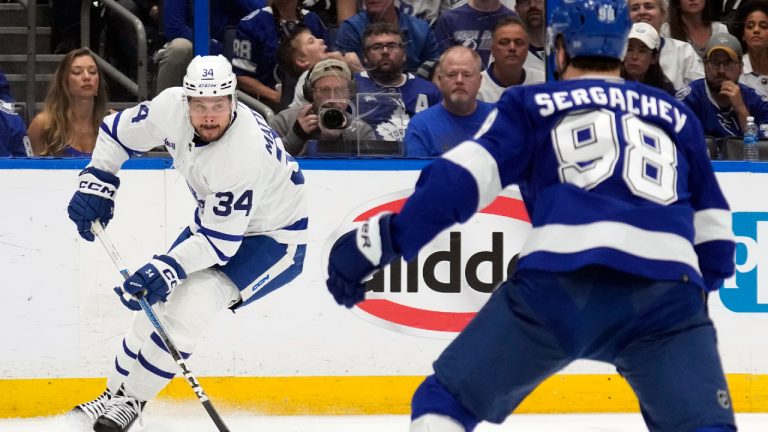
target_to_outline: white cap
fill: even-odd
[[[659,49],[660,41],[659,35],[655,28],[649,24],[644,22],[634,23],[628,36],[628,39],[637,39],[643,42],[649,49]]]

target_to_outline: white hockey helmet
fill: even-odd
[[[188,66],[183,81],[184,92],[185,96],[190,97],[234,96],[236,91],[236,76],[232,71],[232,67],[229,61],[222,55],[215,56],[198,56],[194,57]]]

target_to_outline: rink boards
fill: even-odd
[[[453,227],[426,248],[415,263],[399,263],[374,280],[369,301],[350,311],[336,305],[324,287],[324,261],[330,244],[340,230],[380,210],[397,210],[412,189],[424,160],[302,160],[310,209],[309,243],[304,273],[292,284],[235,313],[222,312],[212,324],[188,364],[217,405],[273,414],[369,414],[408,413],[410,396],[439,353],[484,302],[495,279],[514,268],[514,257],[530,226],[517,190],[511,188],[462,227]],[[116,299],[111,288],[122,279],[99,245],[81,241],[66,214],[66,205],[74,189],[77,173],[86,163],[82,160],[0,160],[0,198],[4,204],[0,222],[0,264],[4,278],[0,317],[0,417],[47,415],[62,411],[101,392],[111,362],[132,315]],[[710,299],[711,314],[719,330],[720,347],[736,409],[741,412],[768,411],[768,349],[763,332],[768,325],[768,270],[760,270],[768,260],[768,164],[715,162],[718,178],[734,211],[734,229],[739,241],[736,276]],[[168,248],[182,227],[191,222],[194,205],[185,183],[165,159],[130,160],[120,174],[122,182],[116,201],[116,214],[107,231],[131,269]],[[579,361],[546,382],[523,403],[521,412],[637,412],[636,400],[623,379],[609,365]],[[167,398],[189,400],[194,398],[187,384],[177,379],[162,395]]]

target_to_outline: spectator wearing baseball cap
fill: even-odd
[[[303,93],[308,102],[302,105],[283,110],[271,119],[270,125],[282,137],[286,150],[293,156],[304,155],[309,141],[318,141],[342,140],[353,141],[375,139],[375,134],[369,125],[355,118],[350,111],[355,90],[354,78],[348,65],[343,61],[332,58],[327,58],[314,64],[308,73],[303,89]]]
[[[768,97],[761,94],[752,88],[737,82],[742,72],[742,48],[737,38],[728,33],[719,33],[711,36],[704,49],[705,78],[693,82],[679,91],[676,96],[690,107],[700,119],[706,134],[718,138],[733,136],[742,136],[747,116],[753,116],[758,124],[768,124]]]
[[[639,82],[662,89],[672,95],[676,94],[674,86],[664,73],[659,62],[659,55],[660,37],[654,27],[644,22],[638,22],[633,25],[628,37],[628,48],[621,69],[622,78]]]

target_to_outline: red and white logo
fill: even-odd
[[[440,234],[420,251],[419,256],[410,262],[399,260],[376,274],[367,284],[366,300],[352,310],[356,315],[379,326],[402,333],[426,337],[451,339],[463,329],[485,303],[493,290],[515,270],[516,256],[531,228],[527,212],[517,189],[507,188],[491,204],[481,210],[465,223],[454,225]],[[338,231],[327,240],[323,253],[323,262],[327,263],[327,258],[331,247],[337,238],[354,226],[383,211],[399,212],[412,190],[403,190],[370,201],[352,210]]]

